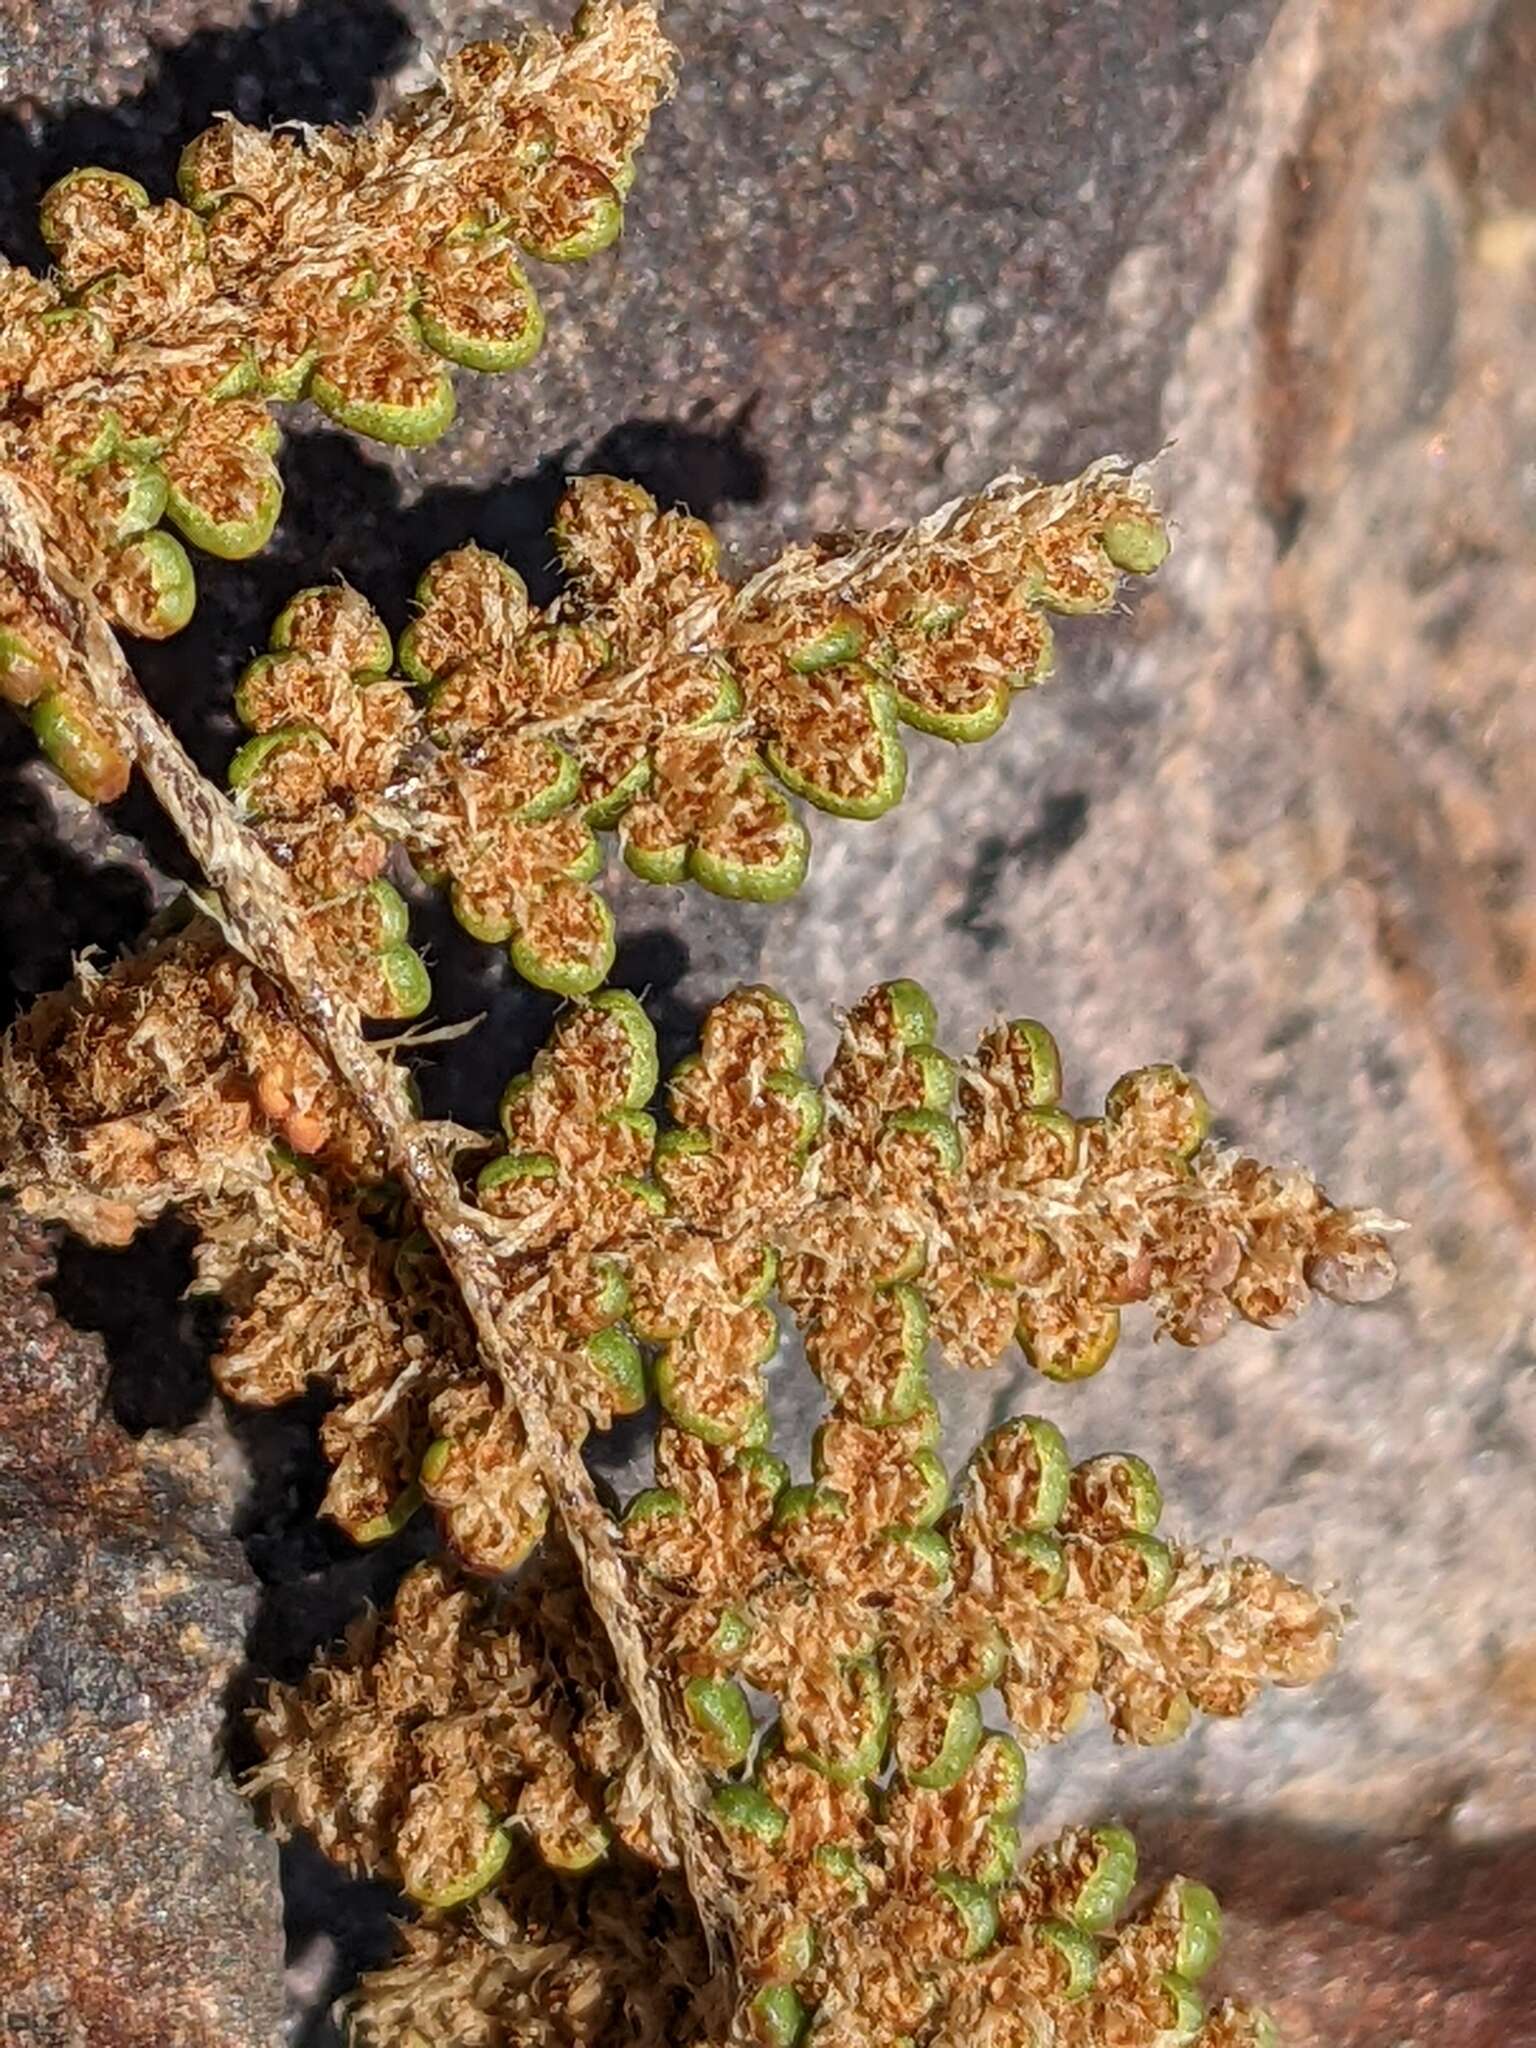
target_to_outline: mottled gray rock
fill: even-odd
[[[40,1235],[0,1208],[0,1716],[5,1728],[5,1797],[0,1809],[0,2041],[60,2048],[205,2048],[275,2040],[280,2018],[281,1935],[275,1857],[219,1768],[225,1702],[255,1605],[253,1580],[227,1528],[239,1475],[214,1429],[136,1442],[101,1408],[105,1376],[101,1345],[58,1321],[45,1294],[51,1264]]]

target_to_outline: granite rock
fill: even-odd
[[[54,2048],[209,2048],[278,2037],[282,1950],[275,1856],[219,1767],[226,1693],[241,1663],[256,1592],[242,1552],[227,1530],[240,1473],[215,1427],[136,1441],[103,1406],[106,1370],[101,1344],[60,1322],[46,1295],[52,1264],[40,1235],[0,1208],[0,1717],[5,1727],[5,1798],[0,1810],[0,2041]]]

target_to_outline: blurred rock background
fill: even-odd
[[[701,1007],[746,973],[792,992],[826,1050],[833,1010],[883,974],[917,972],[957,1046],[997,1011],[1037,1013],[1058,1030],[1079,1101],[1148,1057],[1192,1063],[1232,1133],[1316,1165],[1339,1198],[1373,1198],[1411,1221],[1401,1289],[1383,1305],[1183,1355],[1132,1334],[1111,1371],[1082,1389],[1029,1388],[1081,1451],[1132,1443],[1157,1465],[1183,1532],[1234,1539],[1337,1589],[1356,1622],[1333,1680],[1166,1753],[1129,1757],[1087,1740],[1037,1763],[1029,1819],[1118,1812],[1233,1906],[1231,1979],[1267,1996],[1291,2039],[1354,2048],[1510,2048],[1536,2041],[1536,1571],[1536,709],[1536,4],[1531,0],[1009,0],[671,0],[685,72],[646,155],[621,249],[559,282],[540,368],[522,381],[463,379],[460,430],[438,449],[393,463],[300,413],[290,422],[288,511],[275,548],[254,565],[204,565],[194,628],[141,662],[146,684],[212,772],[229,755],[231,678],[293,586],[342,571],[399,622],[417,569],[474,534],[548,589],[547,519],[567,467],[611,467],[713,518],[746,564],[811,528],[909,518],[1011,466],[1061,475],[1108,448],[1158,461],[1179,550],[1129,618],[1063,628],[1059,681],[975,755],[915,739],[908,804],[873,827],[821,821],[807,890],[775,913],[621,885],[622,979],[651,991],[673,1051]],[[318,1490],[303,1414],[230,1424],[208,1399],[205,1330],[177,1299],[186,1251],[170,1230],[119,1256],[1,1239],[0,1708],[20,1762],[0,1835],[0,2042],[268,2046],[283,2039],[281,1916],[286,1895],[293,2042],[324,2041],[326,2000],[385,1929],[387,1903],[338,1885],[302,1850],[277,1863],[217,1774],[255,1670],[293,1670],[402,1560],[352,1557],[309,1520]],[[0,244],[33,259],[35,198],[59,171],[95,159],[166,186],[180,138],[224,107],[252,120],[356,118],[463,37],[506,32],[513,9],[443,0],[0,0]],[[0,949],[8,1008],[62,979],[76,947],[120,945],[185,869],[142,795],[95,819],[47,781],[7,723],[0,731]],[[481,1118],[550,1015],[487,954],[437,933],[440,1013],[489,1019],[447,1072],[425,1073],[430,1105]],[[945,1390],[968,1428],[1004,1396],[985,1382]]]

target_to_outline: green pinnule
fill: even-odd
[[[454,368],[496,373],[523,367],[538,349],[545,322],[521,258],[564,264],[598,253],[617,237],[636,155],[675,63],[650,0],[588,0],[565,36],[530,28],[513,41],[474,43],[443,61],[434,84],[367,129],[261,132],[226,117],[185,146],[175,199],[155,200],[133,177],[95,166],[70,171],[44,195],[40,225],[55,263],[48,278],[0,265],[0,467],[23,492],[58,567],[125,633],[157,640],[181,630],[196,602],[188,544],[222,559],[243,559],[267,545],[283,507],[275,407],[307,396],[341,425],[372,438],[414,448],[440,436],[454,420]],[[104,802],[122,793],[130,766],[103,723],[74,650],[24,575],[0,574],[0,697],[28,709],[43,747],[82,796]]]
[[[1206,2018],[1193,1985],[1213,1955],[1218,1918],[1204,1888],[1181,1881],[1115,1932],[1134,1852],[1116,1831],[1082,1831],[1023,1861],[1015,1828],[1026,1753],[1069,1735],[1097,1696],[1119,1740],[1158,1745],[1329,1668],[1339,1619],[1314,1593],[1253,1558],[1210,1558],[1159,1533],[1162,1497],[1148,1466],[1128,1452],[1072,1460],[1052,1423],[1024,1414],[989,1431],[952,1495],[940,1458],[928,1352],[984,1365],[1017,1333],[1028,1357],[1063,1378],[1104,1361],[1104,1317],[1143,1298],[1184,1342],[1208,1342],[1233,1312],[1269,1324],[1297,1311],[1313,1282],[1342,1299],[1371,1299],[1391,1278],[1383,1218],[1335,1208],[1314,1184],[1209,1145],[1205,1099],[1176,1067],[1143,1067],[1115,1084],[1098,1119],[1065,1112],[1055,1042],[1032,1020],[995,1026],[961,1062],[938,1050],[933,1006],[913,982],[891,982],[853,1007],[821,1087],[804,1075],[800,1020],[775,991],[742,988],[718,1004],[667,1085],[661,1126],[655,1032],[635,998],[611,991],[569,1008],[531,1069],[507,1085],[497,1148],[452,1128],[422,1138],[458,1153],[469,1216],[496,1264],[499,1336],[557,1374],[559,1424],[578,1440],[659,1398],[655,1479],[611,1526],[671,1742],[711,1794],[713,1902],[730,1928],[741,1989],[737,2026],[768,2048],[803,2032],[864,2044],[891,2011],[925,2045],[957,2040],[997,1988],[1074,2018],[1082,2043],[1263,2040],[1261,2021],[1237,2007]],[[462,1563],[413,1576],[391,1616],[264,1710],[259,1788],[282,1826],[306,1825],[350,1867],[394,1880],[437,1915],[472,1913],[450,1944],[467,1954],[528,1892],[522,1837],[579,1883],[611,1852],[644,1898],[629,1857],[669,1867],[677,1854],[650,1744],[602,1663],[600,1623],[548,1544],[518,1621],[475,1583],[529,1557],[550,1523],[550,1497],[512,1388],[484,1369],[444,1264],[295,1030],[209,932],[197,926],[23,1025],[5,1047],[7,1176],[25,1207],[117,1241],[173,1203],[201,1230],[200,1272],[240,1309],[219,1369],[235,1399],[284,1400],[318,1376],[339,1396],[324,1428],[333,1515],[362,1542],[388,1535],[425,1499]],[[769,1444],[775,1299],[792,1312],[829,1402],[803,1483]],[[140,1077],[151,1044],[178,1078],[148,1109]],[[364,2038],[389,2039],[390,1999],[364,1992]],[[555,1668],[566,1691],[508,1684],[511,1672]],[[454,1974],[409,2005],[416,2033]],[[987,1725],[988,1690],[999,1691],[1013,1731]],[[528,1647],[559,1612],[559,1653]]]
[[[1049,665],[1050,613],[1109,609],[1128,562],[1141,574],[1160,560],[1162,527],[1142,481],[1109,462],[1062,486],[1008,478],[908,530],[793,549],[738,588],[722,579],[710,529],[610,477],[578,479],[556,512],[555,537],[572,585],[555,605],[536,611],[515,571],[484,549],[458,549],[425,572],[393,674],[388,632],[359,594],[339,589],[300,592],[237,687],[236,712],[255,736],[236,753],[229,775],[243,810],[310,900],[336,907],[379,871],[389,842],[404,846],[423,878],[448,887],[457,921],[476,939],[507,946],[518,973],[537,986],[572,997],[601,985],[615,958],[614,918],[595,885],[603,864],[598,833],[616,832],[630,869],[658,885],[692,880],[715,893],[766,903],[794,892],[805,876],[810,840],[790,794],[846,819],[875,818],[901,796],[907,773],[899,726],[975,741],[995,732],[1014,695],[1041,680]],[[337,974],[368,1013],[395,1017],[427,983],[411,977],[406,995],[374,970],[348,967],[345,908],[325,912],[342,923]]]

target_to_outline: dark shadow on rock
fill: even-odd
[[[192,1275],[193,1231],[173,1217],[166,1217],[123,1249],[100,1249],[70,1235],[61,1239],[51,1291],[59,1315],[75,1329],[100,1334],[109,1366],[103,1405],[129,1434],[187,1428],[207,1407],[213,1391],[207,1363],[223,1313],[216,1301],[184,1296]]]
[[[332,2002],[355,1985],[360,1975],[387,1962],[394,1948],[396,1924],[408,1914],[405,1903],[391,1886],[350,1878],[333,1866],[308,1840],[298,1838],[282,1846],[279,1873],[283,1890],[285,1938],[290,1967],[301,1965],[315,1940],[326,1939],[330,1949],[324,1984],[312,1992],[313,2002],[290,2037],[290,2048],[337,2048],[343,2038],[331,2015]]]
[[[226,1404],[226,1417],[249,1474],[249,1485],[233,1527],[262,1592],[246,1645],[246,1662],[229,1687],[229,1757],[238,1770],[256,1760],[243,1724],[245,1711],[272,1678],[290,1682],[300,1678],[320,1649],[338,1640],[366,1605],[388,1602],[405,1570],[437,1547],[432,1516],[421,1511],[394,1539],[361,1549],[320,1513],[331,1472],[320,1450],[319,1427],[329,1401],[318,1391],[277,1408],[255,1409]]]
[[[976,844],[962,902],[946,923],[975,941],[985,953],[993,952],[1006,939],[1006,926],[988,914],[1007,875],[1022,876],[1047,870],[1080,840],[1088,825],[1089,797],[1082,789],[1046,795],[1038,821],[1010,839],[1002,834],[986,834]]]
[[[635,418],[612,428],[592,449],[581,466],[589,473],[617,475],[644,485],[664,507],[684,509],[709,522],[728,504],[757,505],[766,499],[770,474],[765,456],[752,440],[752,426],[760,394],[753,394],[735,411],[719,421],[706,403],[683,420]]]
[[[245,1457],[252,1484],[235,1528],[261,1589],[243,1660],[226,1689],[221,1763],[239,1781],[261,1758],[249,1721],[271,1682],[295,1683],[368,1607],[387,1606],[406,1570],[438,1549],[433,1517],[423,1511],[391,1542],[361,1550],[318,1514],[330,1474],[319,1449],[317,1430],[326,1402],[316,1394],[281,1408],[263,1411],[228,1408],[228,1420]],[[292,2041],[308,2048],[332,2048],[340,2039],[330,2019],[330,2005],[362,1972],[385,1961],[394,1944],[393,1924],[408,1908],[396,1890],[354,1878],[331,1865],[311,1841],[301,1838],[283,1844],[279,1864],[287,1958],[307,1979]],[[311,1981],[315,1942],[326,1942],[322,1982]]]
[[[305,0],[295,11],[282,10],[259,2],[240,26],[202,29],[174,48],[155,47],[149,78],[141,90],[109,107],[86,103],[8,113],[0,121],[0,220],[5,221],[4,248],[11,259],[44,269],[49,258],[36,228],[38,202],[52,181],[77,166],[97,164],[133,175],[157,198],[172,194],[181,147],[223,111],[259,127],[285,121],[319,124],[356,121],[370,113],[376,85],[400,66],[412,46],[409,23],[390,0]]]
[[[20,773],[35,754],[29,731],[11,714],[0,711],[0,872],[6,879],[0,894],[0,1030],[40,995],[63,985],[69,978],[74,955],[95,945],[109,958],[138,937],[150,913],[150,895],[142,876],[125,866],[95,863],[67,841],[60,818],[32,773]]]
[[[457,927],[443,895],[417,884],[412,889],[412,941],[424,953],[434,980],[430,1026],[474,1025],[464,1036],[407,1055],[414,1069],[426,1116],[450,1119],[487,1132],[496,1130],[500,1097],[509,1079],[527,1070],[546,1041],[563,1004],[561,998],[528,986],[512,970],[504,948],[476,943]],[[664,1074],[696,1040],[700,1014],[676,993],[689,968],[690,954],[682,938],[660,926],[623,935],[608,983],[644,997],[657,1031],[661,1067]]]
[[[609,979],[612,985],[625,989],[642,998],[656,1030],[660,1070],[665,1077],[683,1056],[696,1047],[706,1006],[685,1001],[678,991],[692,964],[688,946],[676,931],[666,926],[624,932]]]
[[[462,1036],[428,1044],[407,1055],[420,1089],[424,1114],[489,1132],[497,1128],[499,1099],[508,1079],[526,1069],[550,1032],[562,999],[524,983],[511,966],[506,948],[474,940],[456,923],[445,892],[430,889],[412,878],[410,886],[412,941],[427,962],[434,983],[427,1028],[472,1026]]]
[[[271,1682],[294,1683],[301,1679],[321,1650],[336,1643],[367,1607],[387,1605],[406,1570],[438,1548],[431,1516],[422,1512],[392,1541],[362,1551],[318,1514],[330,1475],[316,1437],[325,1402],[316,1395],[271,1411],[228,1409],[229,1424],[246,1458],[251,1487],[235,1526],[260,1589],[243,1661],[225,1689],[220,1763],[238,1783],[261,1760],[250,1720]],[[279,1864],[289,1967],[309,1968],[309,1953],[318,1939],[331,1944],[321,1985],[307,1985],[295,2040],[318,2047],[338,2040],[327,2018],[332,1999],[390,1952],[403,1901],[390,1887],[354,1879],[330,1865],[314,1845],[303,1838],[283,1845]]]

